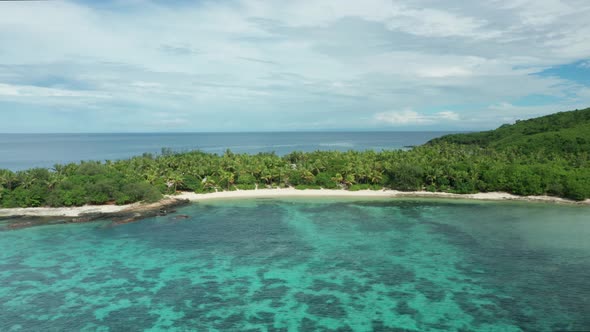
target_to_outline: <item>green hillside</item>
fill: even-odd
[[[511,125],[506,124],[494,130],[474,133],[448,135],[432,140],[427,144],[449,143],[465,145],[473,145],[498,149],[502,150],[513,149],[527,153],[541,151],[563,153],[571,153],[590,152],[590,107],[585,109],[558,113],[545,116],[517,122]]]

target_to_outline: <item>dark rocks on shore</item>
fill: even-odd
[[[67,218],[63,217],[57,217],[35,216],[13,216],[9,217],[0,217],[0,231],[7,230],[13,230],[31,227],[39,225],[45,225],[62,224],[67,222]]]
[[[170,198],[155,203],[139,205],[119,212],[111,213],[89,213],[83,214],[77,217],[41,217],[19,216],[7,218],[2,218],[10,220],[4,227],[0,226],[0,230],[12,230],[36,226],[54,224],[79,223],[89,222],[97,220],[111,220],[113,225],[119,225],[134,222],[146,218],[160,216],[165,216],[176,211],[175,208],[181,206],[189,204],[189,200],[183,199],[178,199]],[[188,219],[187,215],[179,215],[174,219]]]
[[[174,220],[178,220],[187,219],[191,217],[187,215],[175,215],[177,216],[173,216],[172,219]]]
[[[6,225],[6,229],[11,230],[19,229],[24,228],[30,227],[34,225],[34,221],[30,220],[26,220],[22,221],[12,222]]]
[[[124,224],[134,222],[146,218],[160,216],[165,216],[176,211],[174,208],[188,204],[189,200],[173,199],[167,199],[153,204],[143,205],[127,210],[115,213],[100,213],[90,216],[84,215],[83,218],[91,217],[91,220],[104,219],[112,219],[114,225]]]

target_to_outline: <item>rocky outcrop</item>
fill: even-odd
[[[20,216],[12,216],[9,218],[0,218],[0,230],[11,230],[42,225],[90,222],[97,220],[111,220],[113,225],[119,225],[134,222],[146,218],[158,216],[163,216],[175,212],[177,207],[189,204],[189,199],[166,198],[155,203],[143,204],[134,205],[121,211],[113,212],[101,212],[85,213],[75,217],[42,217]]]

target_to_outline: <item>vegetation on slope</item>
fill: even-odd
[[[590,108],[566,112],[562,112],[527,120],[519,121],[511,125],[506,124],[494,130],[474,133],[446,135],[432,140],[428,144],[450,143],[454,144],[471,145],[502,150],[513,149],[523,153],[531,153],[541,151],[560,153],[582,153],[590,151]]]
[[[229,151],[222,155],[201,152],[175,153],[164,148],[161,155],[146,154],[126,160],[57,165],[50,169],[37,168],[15,172],[0,169],[0,207],[56,206],[77,206],[87,204],[123,204],[140,201],[156,201],[166,194],[182,191],[208,192],[220,190],[253,189],[257,187],[342,188],[350,190],[390,188],[400,190],[423,190],[462,193],[503,191],[519,195],[540,195],[545,194],[580,200],[590,197],[590,108],[586,110],[562,113],[502,126],[496,130],[487,132],[446,136],[407,151],[398,150],[377,152],[337,151],[296,152],[280,157],[272,153],[248,154],[235,154]]]

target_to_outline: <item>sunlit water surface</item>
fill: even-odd
[[[195,204],[178,210],[176,214],[113,227],[109,222],[44,226],[0,232],[0,331],[134,331],[138,330],[309,331],[333,330],[346,331],[430,330],[435,331],[521,331],[590,330],[590,209],[582,207],[537,204],[420,200],[265,200],[259,199]],[[179,214],[188,215],[187,219],[176,218]]]

